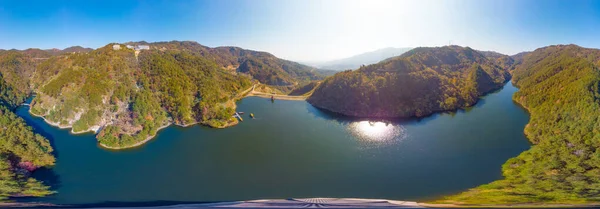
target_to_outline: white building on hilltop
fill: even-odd
[[[121,48],[122,47],[118,44],[114,44],[116,45],[113,45],[113,50],[120,50]]]
[[[151,48],[147,45],[137,45],[139,46],[135,46],[135,50],[148,50]]]

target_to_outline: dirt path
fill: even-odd
[[[246,90],[243,91],[237,94],[236,98],[242,98],[247,94],[250,92],[253,92],[257,84],[254,84],[254,85]]]

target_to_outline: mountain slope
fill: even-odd
[[[362,67],[357,70],[341,72],[323,81],[307,101],[317,107],[350,116],[367,117],[402,117],[423,116],[440,111],[452,110],[472,105],[477,101],[478,97],[490,91],[501,87],[510,77],[506,70],[500,67],[480,53],[474,50],[457,46],[448,46],[433,48],[416,48],[397,57],[391,58],[376,64]]]
[[[173,123],[184,126],[197,123],[201,123],[215,127],[223,127],[236,122],[232,117],[235,106],[232,100],[238,92],[251,87],[251,82],[248,77],[227,72],[217,66],[214,62],[181,50],[147,50],[136,53],[130,49],[113,50],[111,45],[86,53],[69,54],[63,57],[54,57],[43,62],[37,68],[34,84],[37,96],[32,103],[31,113],[45,117],[48,122],[61,127],[73,127],[72,132],[99,131],[98,138],[102,146],[113,148],[128,147],[144,141],[154,136],[160,127]]]
[[[330,61],[323,63],[317,64],[318,67],[322,69],[339,70],[356,69],[363,65],[374,64],[383,60],[387,58],[398,56],[410,50],[412,48],[396,48],[388,47],[390,48],[385,48],[352,56],[347,58],[336,60]]]
[[[145,44],[150,45],[150,50],[135,51],[122,44],[119,50],[113,50],[113,44],[88,52],[81,48],[82,53],[67,53],[59,55],[52,55],[35,63],[35,72],[28,82],[27,90],[38,93],[31,105],[31,113],[43,117],[53,125],[66,128],[71,127],[74,134],[89,131],[98,132],[97,138],[103,147],[119,149],[140,145],[154,136],[160,128],[172,124],[186,126],[199,123],[213,127],[221,128],[236,124],[237,120],[231,117],[235,110],[235,100],[239,98],[251,88],[254,79],[260,82],[292,89],[302,83],[321,78],[312,68],[292,62],[279,59],[270,54],[233,47],[209,48],[194,42],[161,42],[157,43],[131,42],[132,45]]]
[[[12,50],[8,51],[0,52],[0,105],[4,105],[11,109],[13,109],[20,104],[25,101],[27,95],[31,92],[30,83],[30,79],[33,75],[35,70],[35,62],[31,59],[30,55]]]
[[[0,201],[9,197],[38,196],[44,196],[52,194],[48,186],[43,185],[42,182],[30,177],[30,173],[39,167],[53,166],[56,158],[51,154],[53,150],[48,140],[42,136],[34,133],[31,127],[27,126],[24,120],[20,118],[10,110],[4,106],[0,106],[0,145]]]
[[[513,100],[519,103],[529,110],[531,117],[529,124],[525,128],[525,133],[534,146],[529,150],[507,161],[502,168],[504,179],[487,184],[441,201],[447,203],[473,203],[477,204],[542,202],[547,203],[583,203],[600,201],[600,128],[597,124],[600,118],[600,50],[583,48],[575,45],[558,45],[538,49],[524,56],[521,64],[517,66],[513,72],[513,82],[520,90],[513,95]]]
[[[520,53],[513,55],[509,56],[513,59],[513,65],[510,69],[511,71],[515,69],[516,67],[522,63],[526,55],[527,55],[532,52],[520,52]]]
[[[11,50],[0,52],[0,201],[10,197],[33,196],[43,196],[51,194],[49,187],[30,177],[31,172],[40,167],[50,166],[54,165],[55,160],[52,154],[53,150],[48,140],[42,136],[34,133],[31,127],[27,126],[25,121],[12,112],[18,105],[22,103],[30,92],[29,79],[34,70],[34,63],[29,61],[28,55]]]
[[[493,51],[477,51],[487,57],[488,59],[493,60],[496,64],[505,69],[508,69],[512,67],[515,63],[514,57],[506,55]]]
[[[280,59],[269,53],[243,49],[238,47],[220,47],[212,48],[201,45],[195,42],[187,41],[179,42],[175,40],[170,42],[159,42],[155,43],[137,42],[130,42],[126,44],[147,44],[156,49],[164,51],[164,50],[185,51],[197,56],[201,56],[216,63],[220,67],[233,71],[245,73],[264,84],[280,86],[295,85],[303,81],[323,79],[325,77],[320,75],[315,68],[304,65],[294,62]]]

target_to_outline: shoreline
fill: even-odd
[[[521,100],[520,98],[518,99],[514,98],[514,93],[512,99],[512,100],[515,104],[524,109],[527,114],[528,114],[530,119],[523,129],[523,133],[531,144],[533,144],[533,142],[530,138],[530,134],[527,131],[528,127],[529,127],[531,122],[532,112],[527,106],[520,101]],[[516,88],[517,88],[517,91],[520,89],[513,84],[515,83],[511,84]]]
[[[158,132],[165,128],[166,128],[173,124],[173,123],[170,122],[158,128],[155,135],[149,136],[147,138],[132,145],[119,147],[111,147],[104,144],[98,142],[99,145],[104,148],[114,150],[119,150],[137,147],[142,145],[146,143],[152,139],[157,135],[158,135]]]
[[[218,127],[212,126],[206,123],[202,123],[197,121],[192,123],[186,124],[179,124],[171,122],[168,123],[158,128],[155,135],[149,136],[144,140],[138,142],[132,145],[121,147],[113,147],[100,143],[98,143],[100,146],[106,149],[115,150],[120,150],[133,148],[138,147],[143,145],[158,135],[159,131],[172,125],[178,126],[184,128],[190,127],[199,124],[209,127],[214,128],[218,128],[220,129],[230,127],[238,124],[240,122],[236,119],[234,123],[228,123],[221,127]],[[244,91],[243,93],[247,93],[248,91],[252,90],[253,86],[249,89]],[[237,105],[235,105],[235,98],[233,102],[235,106],[234,108],[237,112]]]
[[[280,94],[275,94],[260,92],[254,90],[257,84],[254,84],[253,86],[239,93],[232,99],[228,102],[233,102],[234,109],[237,113],[237,107],[236,102],[247,97],[273,98],[278,100],[297,101],[306,101],[311,94],[298,96],[292,96]],[[172,125],[174,125],[185,128],[193,126],[198,124],[212,128],[222,129],[234,126],[240,123],[237,118],[234,122],[228,122],[222,126],[213,126],[207,123],[199,122],[198,121],[187,124],[178,124],[170,122],[158,128],[155,135],[150,136],[143,140],[131,145],[123,147],[112,147],[98,142],[99,145],[104,148],[114,150],[120,150],[138,147],[146,143],[158,135],[159,131]],[[71,128],[70,133],[75,134],[82,134],[90,132],[97,134],[98,132],[104,126],[92,126],[86,130],[74,132],[72,126],[63,126],[58,123],[52,122],[43,116],[31,112],[31,106],[28,111],[31,115],[42,118],[47,124],[60,129],[64,129]],[[476,105],[479,101],[481,97],[484,97],[492,93],[501,89],[511,81],[509,80],[501,86],[478,97],[474,104],[470,105],[472,106]],[[354,116],[348,115],[325,108],[316,106],[314,107],[345,116],[362,118],[359,116]],[[416,118],[427,117],[437,113],[452,112],[447,110],[445,111],[436,111],[426,115]],[[404,117],[374,117],[378,118],[388,119],[392,118],[406,118]],[[464,107],[452,111],[457,111],[468,107]],[[405,117],[409,119],[413,117]]]
[[[170,122],[158,128],[155,135],[149,136],[145,139],[134,144],[126,146],[120,147],[114,147],[103,144],[98,142],[99,146],[106,149],[115,150],[121,150],[133,148],[138,147],[143,145],[157,136],[159,131],[172,125],[174,125],[185,128],[200,124],[211,128],[222,129],[234,126],[239,124],[239,120],[235,118],[235,122],[231,122],[227,121],[226,125],[220,126],[213,126],[207,123],[198,122],[198,121],[192,123],[186,124],[178,124]],[[271,94],[259,92],[254,92],[255,84],[252,87],[237,94],[230,102],[233,102],[234,109],[237,113],[237,108],[236,101],[248,97],[254,97],[269,98],[273,97],[280,100],[286,100],[301,101],[306,100],[307,96],[294,96]],[[72,125],[62,125],[56,122],[52,122],[42,115],[35,114],[31,110],[31,106],[29,106],[28,113],[36,117],[42,118],[44,122],[54,127],[61,129],[71,129],[69,132],[76,135],[91,132],[97,134],[98,132],[103,126],[96,125],[91,127],[86,130],[80,131],[73,131]]]
[[[158,128],[155,135],[149,136],[147,138],[132,145],[121,147],[111,147],[101,143],[98,143],[101,147],[112,150],[120,150],[138,147],[145,144],[146,143],[157,136],[159,132],[163,129],[167,128],[172,125],[177,126],[184,128],[187,128],[198,124],[206,126],[212,128],[222,129],[223,128],[227,128],[238,124],[240,122],[234,123],[229,123],[222,127],[215,127],[204,123],[196,122],[188,124],[177,124],[170,122]]]
[[[238,124],[239,122],[236,118],[236,122],[229,122],[223,126],[218,127],[212,126],[206,123],[195,122],[188,124],[178,124],[170,122],[158,128],[155,135],[150,136],[143,140],[136,143],[132,145],[121,147],[114,147],[108,146],[99,142],[98,143],[102,148],[113,150],[120,150],[138,147],[146,143],[152,139],[157,136],[159,131],[170,126],[170,125],[174,125],[185,128],[200,124],[208,127],[221,129],[230,127]],[[58,124],[60,123],[50,121],[45,117],[31,112],[31,107],[29,106],[28,113],[33,116],[43,119],[45,123],[53,127],[61,129],[72,129],[68,132],[75,135],[83,134],[90,132],[97,134],[98,132],[103,126],[96,125],[91,127],[86,130],[80,131],[76,131],[78,132],[73,131],[72,125],[68,125],[66,126]]]
[[[72,125],[67,125],[65,126],[60,124],[56,122],[49,121],[45,116],[39,115],[32,112],[31,113],[31,108],[29,108],[28,113],[31,115],[36,117],[41,118],[48,124],[54,127],[56,127],[60,129],[71,129],[69,132],[72,134],[79,135],[77,134],[82,134],[90,132],[97,133],[98,129],[99,131],[101,127],[97,126],[93,126],[87,129],[88,130],[78,131],[73,131]]]
[[[424,202],[419,204],[426,207],[439,208],[562,208],[585,207],[596,207],[600,206],[600,203],[584,203],[580,204],[574,203],[566,203],[562,204],[558,203],[524,203],[504,204],[490,205],[470,204],[448,203],[432,203]],[[520,98],[514,98],[515,94],[520,90],[512,80],[508,82],[504,85],[511,85],[517,90],[511,95],[511,99],[514,104],[523,110],[527,114],[529,119],[527,123],[523,128],[522,132],[525,137],[530,144],[530,148],[518,154],[519,155],[527,151],[532,149],[535,145],[530,138],[530,136],[526,130],[530,126],[531,122],[532,113],[530,109],[522,103]],[[458,195],[467,192],[471,189],[479,187],[479,186],[471,188],[469,190],[452,195],[446,195],[440,198]],[[503,174],[501,180],[506,178]],[[430,202],[438,201],[442,199],[437,200],[429,201]],[[489,183],[491,183],[499,180],[496,180]]]
[[[371,118],[388,120],[403,119],[419,119],[429,117],[436,114],[447,113],[451,113],[469,109],[475,107],[479,103],[481,99],[495,93],[501,92],[504,88],[512,80],[509,80],[504,82],[499,86],[486,92],[483,92],[481,95],[477,96],[476,100],[471,104],[462,107],[458,107],[453,109],[443,110],[437,110],[418,116],[417,115],[403,116],[396,115],[392,116],[382,116],[366,115],[350,114],[335,110],[332,110],[332,108],[318,105],[312,103],[307,100],[308,103],[314,107],[323,110],[336,114],[346,117],[355,118]],[[311,95],[308,95],[307,98]]]

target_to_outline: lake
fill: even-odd
[[[59,193],[48,197],[23,200],[67,204],[91,204],[113,202],[149,203],[158,201],[195,202],[242,200],[276,198],[343,197],[378,198],[419,201],[457,193],[501,178],[501,165],[508,159],[531,147],[522,131],[529,119],[527,112],[512,101],[511,96],[517,89],[508,83],[504,88],[481,99],[475,107],[453,113],[435,114],[426,118],[383,122],[352,119],[324,112],[303,101],[272,101],[263,98],[249,97],[238,102],[238,111],[246,112],[243,122],[234,127],[223,129],[195,126],[184,128],[172,126],[160,131],[157,137],[141,147],[119,151],[107,150],[99,147],[93,134],[73,135],[66,129],[58,129],[29,114],[26,106],[20,107],[16,112],[44,136],[50,139],[56,151],[57,161],[53,168],[37,170],[33,176],[44,181]],[[250,119],[248,113],[254,113],[256,119]]]

